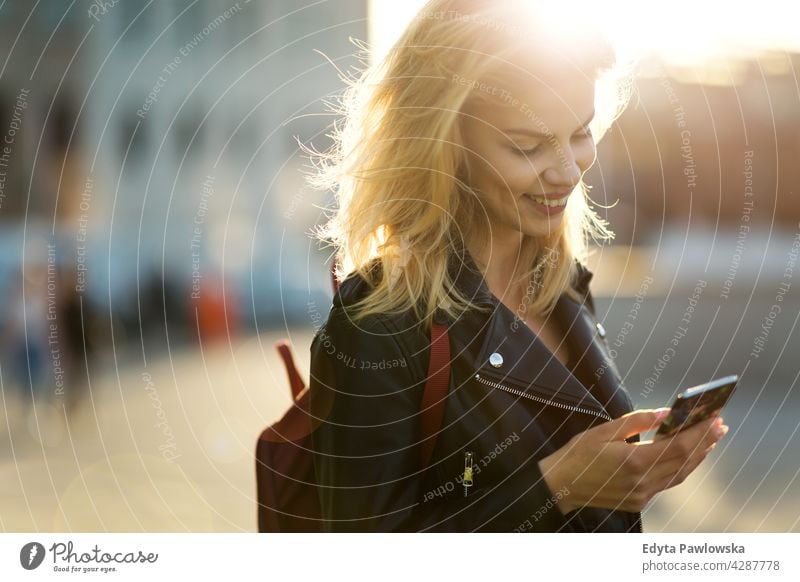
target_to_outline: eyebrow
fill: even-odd
[[[517,134],[540,138],[545,138],[549,137],[548,134],[540,132],[526,128],[511,128],[509,129],[503,130],[504,133],[509,134]],[[594,118],[595,113],[594,110],[589,117],[575,132],[584,129],[589,125]]]

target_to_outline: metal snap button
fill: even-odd
[[[496,368],[502,367],[503,361],[503,356],[499,353],[495,352],[490,355],[489,360],[490,365]]]
[[[602,324],[598,322],[597,321],[596,325],[598,333],[602,339],[606,337],[606,331]]]

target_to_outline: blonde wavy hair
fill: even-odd
[[[448,255],[458,245],[491,243],[478,196],[470,188],[458,117],[468,100],[484,98],[469,84],[453,82],[453,78],[490,79],[504,70],[531,75],[516,64],[530,59],[531,51],[556,50],[596,79],[596,114],[591,128],[598,141],[625,107],[630,95],[630,66],[620,66],[606,38],[589,23],[582,25],[569,13],[569,29],[581,32],[565,43],[547,30],[555,30],[542,7],[554,4],[520,0],[431,0],[421,9],[386,56],[351,79],[341,78],[348,86],[333,110],[339,117],[333,125],[333,146],[323,154],[307,148],[315,169],[306,177],[311,187],[335,191],[337,206],[329,220],[312,234],[336,247],[338,281],[355,272],[369,282],[372,291],[347,309],[354,321],[375,313],[402,313],[412,308],[427,330],[437,307],[454,320],[467,310],[480,308],[454,286],[448,271]],[[525,236],[519,256],[519,275],[513,284],[529,285],[535,276],[538,280],[538,294],[527,304],[526,312],[549,314],[562,292],[577,298],[573,286],[578,269],[574,259],[586,263],[590,236],[598,241],[614,238],[607,225],[588,204],[588,187],[581,181],[571,197],[559,230],[546,239]],[[369,50],[359,42],[361,63],[368,62]],[[379,276],[373,269],[376,260],[380,263]]]

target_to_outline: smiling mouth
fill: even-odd
[[[562,207],[566,205],[569,198],[569,193],[560,198],[548,198],[540,196],[529,194],[524,194],[524,196],[533,200],[533,201],[546,206],[555,208],[556,207]]]

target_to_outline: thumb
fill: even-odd
[[[614,420],[605,423],[592,430],[598,431],[600,437],[610,441],[626,439],[631,436],[657,428],[663,419],[669,414],[670,408],[665,406],[665,408],[636,410],[626,414]]]

